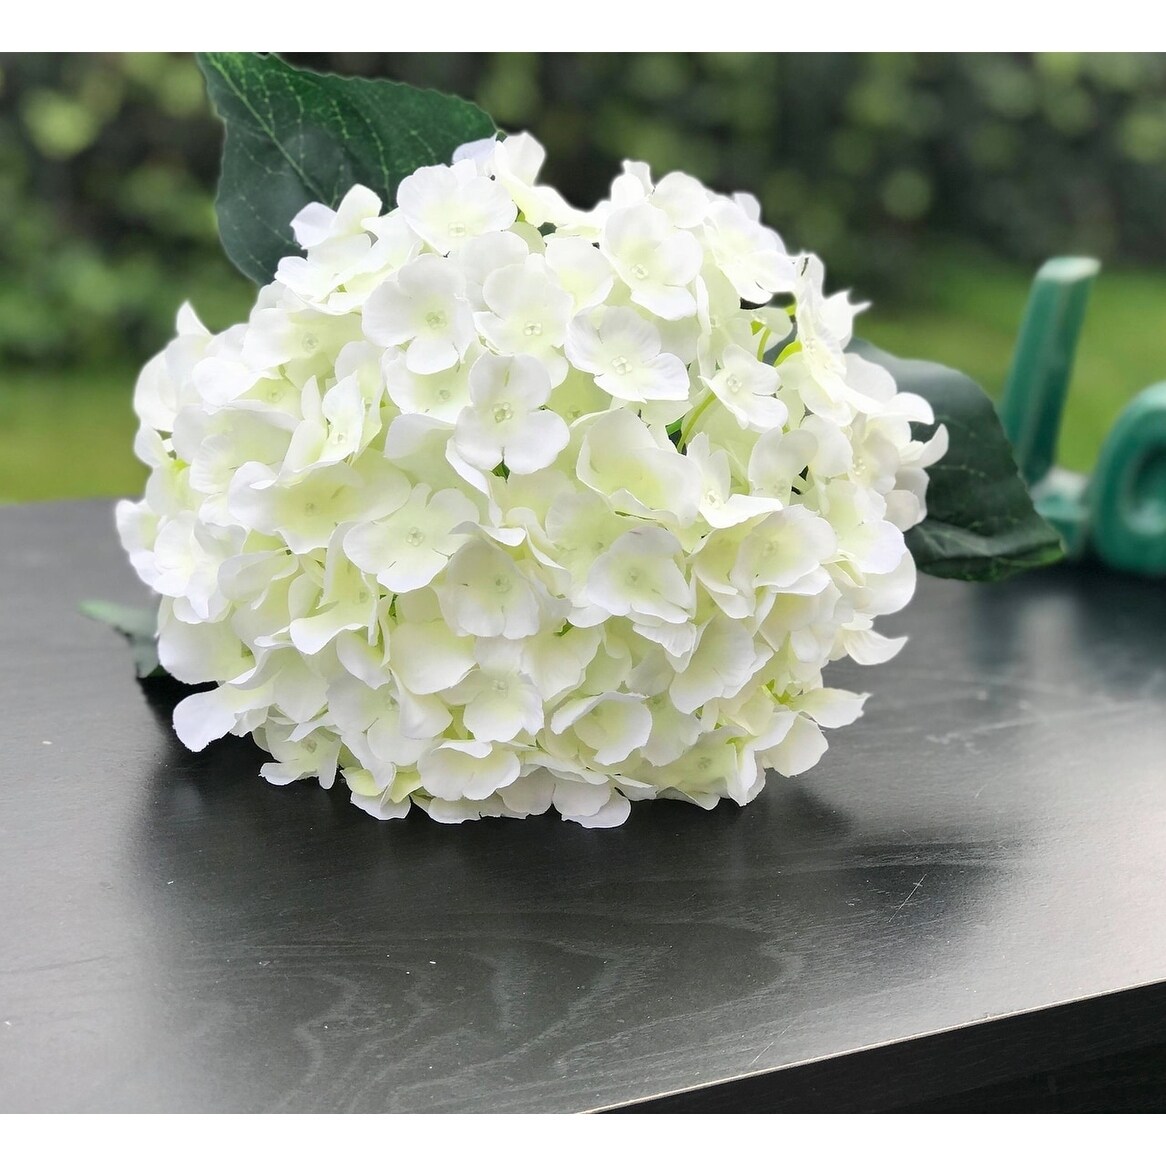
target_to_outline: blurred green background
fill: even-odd
[[[647,159],[657,173],[684,168],[718,190],[752,190],[791,249],[815,249],[826,261],[830,283],[874,304],[859,323],[862,335],[902,355],[934,358],[966,370],[995,394],[1003,381],[1031,273],[1053,254],[1092,254],[1105,262],[1086,323],[1059,457],[1069,468],[1088,469],[1110,421],[1129,397],[1166,372],[1166,56],[1154,54],[839,54],[835,55],[647,54],[288,54],[293,64],[433,86],[475,99],[505,128],[529,128],[548,148],[547,178],[580,205],[599,198],[624,157]],[[244,317],[254,293],[218,251],[212,202],[221,138],[193,57],[158,54],[0,54],[0,205],[7,211],[0,237],[0,501],[138,493],[145,476],[129,450],[135,425],[129,402],[137,368],[166,341],[184,298],[216,329]]]

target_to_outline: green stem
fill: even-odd
[[[715,394],[710,389],[688,416],[687,420],[681,425],[679,448],[680,452],[684,452],[686,448],[694,426],[704,412],[715,398]]]
[[[775,366],[780,365],[784,360],[798,352],[802,351],[803,346],[800,341],[796,339],[782,349],[775,360]]]

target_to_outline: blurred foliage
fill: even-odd
[[[138,362],[159,346],[172,329],[176,308],[184,297],[213,305],[220,327],[246,310],[246,290],[219,252],[211,196],[220,146],[220,130],[208,114],[202,79],[192,60],[153,54],[96,55],[0,55],[0,204],[6,207],[6,228],[0,238],[0,363],[95,364]]]
[[[623,157],[644,158],[660,173],[683,167],[719,190],[753,190],[790,247],[820,251],[834,283],[890,303],[927,303],[935,280],[927,260],[938,240],[955,238],[1032,266],[1052,253],[1089,253],[1109,262],[1162,263],[1166,253],[1166,56],[1150,54],[759,55],[723,54],[288,54],[293,63],[345,73],[388,76],[476,99],[504,127],[530,129],[548,147],[547,177],[580,205],[600,198]],[[167,339],[178,303],[190,298],[213,328],[243,316],[252,292],[220,255],[211,203],[221,139],[192,58],[158,54],[0,55],[0,199],[9,213],[0,246],[0,364],[137,365]]]

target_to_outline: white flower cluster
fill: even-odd
[[[275,758],[261,770],[272,783],[342,775],[356,804],[379,818],[403,817],[413,803],[441,822],[557,811],[589,827],[619,825],[633,800],[671,796],[709,807],[725,796],[743,805],[760,792],[767,767],[790,776],[812,767],[827,747],[822,732],[859,716],[864,696],[823,686],[823,665],[846,654],[863,665],[886,661],[902,644],[872,630],[873,619],[908,602],[916,576],[901,533],[923,517],[927,466],[945,452],[944,432],[925,445],[911,439],[909,422],[933,420],[926,401],[897,391],[886,371],[846,351],[856,308],[842,296],[825,296],[819,259],[788,254],[750,196],[720,197],[680,172],[653,183],[646,166],[627,162],[608,199],[585,214],[536,181],[544,151],[527,135],[463,146],[450,166],[426,166],[402,181],[391,213],[370,190],[355,186],[335,211],[313,203],[292,224],[306,256],[285,258],[245,323],[211,336],[184,307],[175,340],[143,370],[134,399],[141,423],[135,451],[152,469],[143,502],[118,504],[118,530],[138,575],[161,596],[159,659],[179,681],[216,683],[176,706],[175,731],[194,750],[227,733],[250,734]]]

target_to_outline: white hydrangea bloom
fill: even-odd
[[[876,618],[908,602],[916,576],[902,533],[924,517],[928,468],[946,451],[946,433],[913,441],[910,423],[933,420],[926,401],[897,391],[887,372],[847,351],[856,305],[823,291],[824,271],[816,256],[790,256],[749,195],[719,196],[683,173],[655,182],[644,163],[626,163],[607,200],[582,213],[537,179],[544,151],[528,134],[464,145],[451,165],[423,167],[403,182],[388,213],[375,193],[355,186],[336,209],[310,204],[292,224],[305,255],[285,257],[246,322],[213,336],[184,307],[175,340],[143,370],[134,399],[141,426],[134,448],[152,471],[143,500],[118,504],[118,529],[135,571],[161,596],[159,658],[182,682],[215,684],[184,699],[174,712],[178,737],[195,750],[226,734],[251,734],[273,757],[261,770],[270,782],[342,779],[355,805],[383,820],[420,808],[443,823],[556,811],[589,827],[621,824],[632,801],[667,796],[709,808],[725,797],[744,805],[761,791],[767,770],[801,774],[822,756],[828,731],[857,719],[865,697],[827,687],[823,669],[836,658],[880,664],[903,646],[873,629]]]

